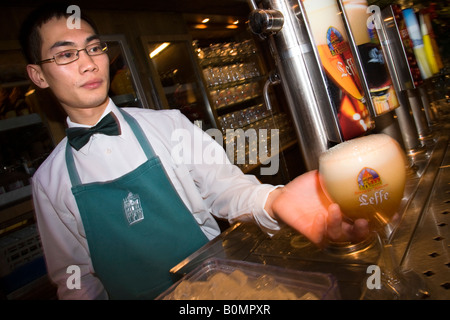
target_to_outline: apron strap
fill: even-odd
[[[81,180],[75,166],[74,157],[73,158],[72,148],[69,143],[67,141],[65,153],[66,161],[67,166],[71,183],[72,186],[76,186],[81,185]]]
[[[141,146],[148,159],[150,159],[156,156],[156,155],[150,143],[146,137],[141,127],[138,123],[136,119],[120,108],[119,109],[120,111],[127,122],[130,126]]]
[[[148,160],[157,156],[156,155],[150,143],[146,137],[141,127],[136,120],[129,114],[120,108],[118,108],[121,113],[128,124],[132,130],[145,154]],[[72,151],[72,148],[67,141],[65,153],[66,161],[72,186],[76,186],[81,185],[81,180],[77,171],[76,168]]]

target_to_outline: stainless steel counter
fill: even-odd
[[[430,299],[450,299],[450,176],[449,125],[443,125],[435,131],[433,140],[427,141],[424,151],[414,159],[414,167],[410,168],[404,197],[401,208],[401,218],[396,225],[390,225],[388,229],[396,260],[402,267],[414,269],[425,282],[429,291],[421,298]],[[367,266],[380,264],[380,245],[375,241],[362,250],[350,253],[347,247],[322,250],[316,247],[305,238],[288,227],[283,227],[276,235],[271,238],[264,234],[256,225],[249,223],[237,223],[173,268],[171,272],[176,276],[183,276],[207,259],[213,257],[274,265],[298,270],[320,272],[332,274],[338,281],[342,299],[366,299]]]

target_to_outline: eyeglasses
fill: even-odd
[[[79,52],[84,51],[90,56],[95,56],[100,55],[106,53],[107,49],[107,44],[103,42],[100,42],[89,45],[82,49],[71,49],[60,52],[55,54],[52,58],[43,60],[35,63],[39,65],[46,63],[54,62],[58,65],[63,65],[68,64],[75,61],[79,59]]]

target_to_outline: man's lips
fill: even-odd
[[[81,85],[82,88],[89,89],[95,89],[101,86],[103,82],[101,79],[98,79],[94,80],[88,81]]]

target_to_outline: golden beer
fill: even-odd
[[[342,143],[321,154],[319,161],[319,169],[322,186],[334,202],[338,203],[342,211],[349,219],[354,220],[361,218],[368,219],[371,229],[377,229],[387,224],[398,210],[402,199],[406,180],[406,159],[403,151],[396,141],[388,135],[382,134],[373,134],[368,136],[353,139]]]

